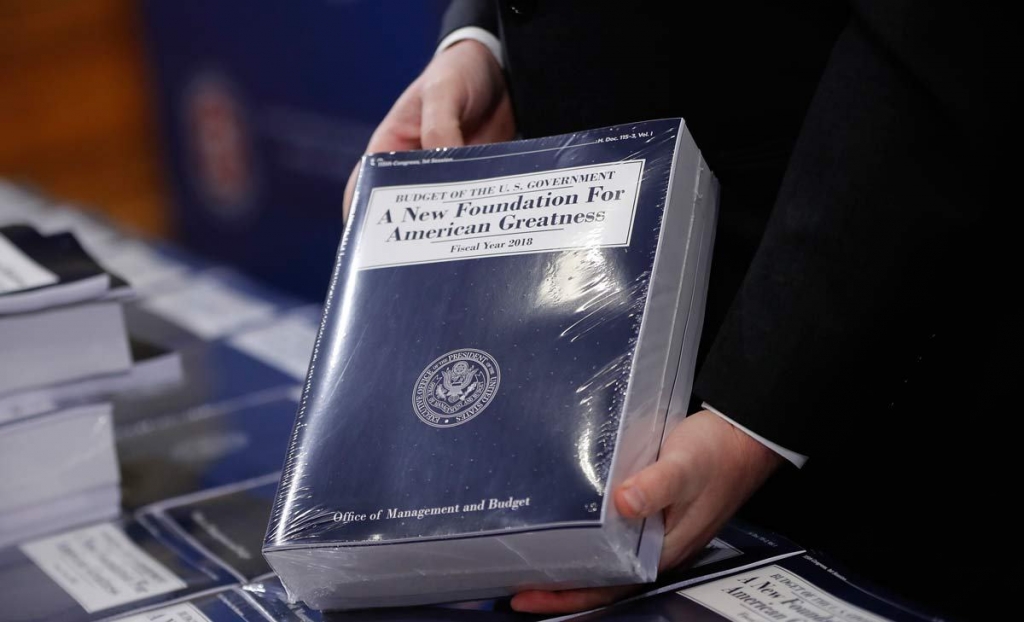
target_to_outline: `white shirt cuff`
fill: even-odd
[[[720,417],[748,435],[752,438],[781,456],[798,468],[802,467],[808,459],[808,457],[785,448],[766,439],[734,421],[707,403],[703,403],[702,407]]]
[[[474,40],[484,45],[492,54],[498,63],[500,67],[504,68],[501,43],[499,39],[492,33],[482,28],[475,26],[466,26],[455,30],[445,37],[438,46],[435,52],[435,56],[443,50],[460,41],[468,39]]]

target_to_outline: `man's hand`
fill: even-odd
[[[463,40],[437,54],[420,76],[406,89],[374,132],[367,147],[367,153],[471,145],[509,140],[514,137],[515,129],[508,89],[499,65],[493,55],[485,46],[474,40]],[[356,176],[354,170],[346,187],[343,213],[347,220]]]
[[[659,567],[665,569],[675,566],[693,556],[723,527],[725,523],[782,462],[780,456],[710,411],[702,411],[686,418],[667,438],[657,462],[627,480],[614,491],[614,500],[619,511],[626,517],[647,517],[664,510],[666,532]],[[510,603],[515,610],[538,613],[568,613],[603,606],[637,590],[636,586],[582,589],[558,592],[530,591],[517,594]]]

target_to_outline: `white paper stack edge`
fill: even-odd
[[[114,442],[112,410],[109,402],[76,407],[0,424],[0,514],[0,547],[5,546],[73,525],[111,518],[118,514],[120,501],[118,464]]]

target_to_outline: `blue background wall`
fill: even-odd
[[[306,298],[322,298],[341,231],[341,206],[345,182],[377,123],[433,54],[444,4],[442,0],[352,0],[281,2],[150,0],[145,3],[146,37],[150,53],[174,211],[172,222],[182,243],[202,253],[237,265],[249,272]]]

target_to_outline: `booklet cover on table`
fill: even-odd
[[[249,480],[255,477],[279,473],[287,447],[289,434],[296,407],[294,399],[277,397],[236,404],[225,404],[223,409],[214,407],[196,409],[177,414],[142,420],[120,426],[116,437],[121,470],[124,508],[132,509],[178,496]],[[267,502],[267,510],[260,515],[260,540],[264,534],[273,488]]]
[[[125,393],[114,396],[115,418],[119,430],[134,429],[136,423],[177,416],[196,418],[282,398],[297,399],[301,381],[294,376],[249,355],[222,340],[180,348],[178,352],[183,373],[179,381],[162,391],[151,393]]]
[[[805,553],[801,546],[780,535],[732,518],[704,548],[699,554],[684,564],[660,573],[657,581],[632,598],[640,598],[676,590],[691,584],[726,575],[733,574],[739,571]]]
[[[157,522],[142,517],[138,520],[100,523],[52,535],[0,550],[0,622],[43,620],[50,622],[92,622],[182,599],[189,596],[238,584],[241,578],[212,558],[200,548]]]
[[[726,622],[767,622],[775,620],[782,622],[943,622],[941,618],[926,612],[896,596],[838,569],[827,558],[814,554],[805,554],[735,573],[672,592],[615,605],[580,617],[570,617],[581,622]]]
[[[667,418],[685,415],[702,315],[717,203],[717,185],[681,119],[667,119],[518,142],[440,150],[369,155],[362,160],[350,221],[341,244],[263,553],[293,595],[320,609],[386,606],[490,597],[535,585],[552,589],[652,581],[661,544],[661,524],[625,519],[617,514],[608,491],[657,457]]]
[[[267,616],[241,588],[230,588],[211,594],[195,597],[182,601],[117,618],[117,622],[268,622]],[[294,622],[305,622],[296,618]]]
[[[269,475],[161,501],[141,509],[139,514],[186,538],[194,543],[246,581],[253,581],[270,575],[271,569],[260,553],[267,518],[270,512],[280,473],[275,472]]]

